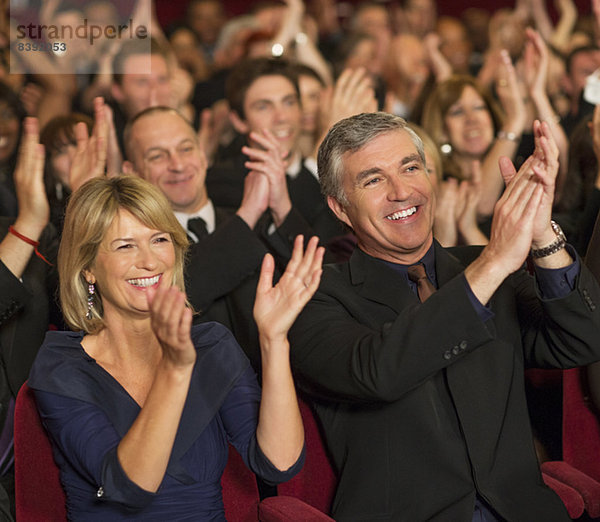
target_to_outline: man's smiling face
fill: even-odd
[[[433,189],[424,164],[409,134],[404,130],[394,130],[380,135],[358,150],[342,155],[343,169],[342,186],[348,201],[343,205],[332,197],[328,198],[330,206],[339,218],[353,229],[361,249],[371,256],[396,263],[411,264],[422,258],[432,244],[433,235],[432,230],[435,204]]]
[[[175,211],[194,213],[207,203],[208,199],[205,186],[207,163],[204,153],[199,146],[194,130],[184,119],[173,111],[151,113],[142,117],[135,122],[131,130],[131,160],[138,175],[155,185],[164,193]]]
[[[244,117],[242,131],[247,134],[251,132],[262,133],[266,128],[276,137],[283,151],[294,152],[301,125],[302,112],[296,89],[291,80],[282,75],[267,75],[258,78],[251,84],[246,93],[244,100]]]

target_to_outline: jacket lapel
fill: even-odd
[[[367,299],[385,305],[398,314],[405,307],[419,302],[416,294],[412,291],[403,277],[385,264],[356,248],[349,261],[350,280],[360,294]]]
[[[231,210],[221,207],[215,206],[215,228],[217,229],[224,223],[234,214]]]
[[[407,306],[419,303],[418,298],[408,285],[404,278],[383,263],[356,248],[348,263],[351,283],[356,287],[363,297],[386,306],[398,313]],[[438,288],[444,285],[463,271],[466,267],[460,260],[434,240],[436,273]]]
[[[439,288],[443,286],[448,282],[459,274],[465,269],[466,265],[464,264],[448,250],[442,247],[438,242],[434,240],[436,274],[438,287]]]

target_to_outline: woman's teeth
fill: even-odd
[[[127,281],[129,282],[129,283],[135,286],[142,287],[148,287],[158,283],[160,279],[160,275],[158,275],[150,278],[131,279]]]

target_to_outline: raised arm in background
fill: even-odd
[[[496,90],[505,114],[504,122],[501,129],[502,134],[498,135],[481,163],[482,179],[481,183],[482,189],[482,195],[478,207],[478,213],[482,216],[490,216],[494,212],[494,207],[504,188],[504,182],[498,168],[498,160],[503,156],[514,157],[524,128],[526,114],[523,101],[520,92],[514,67],[507,51],[503,50],[501,54],[501,64],[497,72],[496,83]]]
[[[50,210],[45,191],[43,178],[44,164],[44,147],[39,144],[39,126],[36,118],[25,118],[24,127],[17,165],[14,174],[15,185],[19,207],[19,212],[13,228],[16,232],[33,241],[38,241],[44,229],[49,222]],[[17,278],[21,277],[34,251],[34,246],[12,233],[8,233],[0,244],[0,259],[4,264]]]
[[[556,198],[560,197],[568,165],[568,155],[569,143],[564,130],[558,121],[559,119],[551,103],[547,93],[547,84],[549,60],[549,55],[547,46],[539,32],[529,28],[525,31],[527,39],[524,52],[525,80],[530,96],[535,108],[537,118],[548,123],[559,151],[559,167]]]

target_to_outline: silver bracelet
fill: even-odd
[[[520,136],[513,132],[500,130],[499,132],[498,130],[497,135],[496,134],[497,139],[504,139],[517,143],[520,141]]]
[[[305,32],[300,32],[296,34],[295,39],[295,43],[299,45],[302,45],[308,42],[308,37]]]

